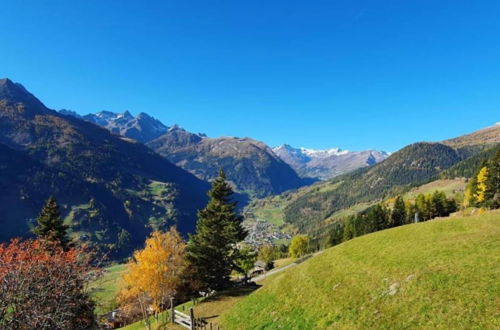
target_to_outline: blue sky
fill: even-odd
[[[500,122],[500,1],[387,0],[367,1],[346,0],[328,1],[191,1],[187,0],[171,1],[80,0],[62,1],[1,1],[2,17],[0,21],[0,75],[22,83],[50,107],[71,109],[83,114],[100,110],[146,112],[169,124],[177,123],[191,131],[204,132],[211,136],[250,136],[274,146],[284,143],[313,148],[340,147],[353,150],[373,148],[394,151],[407,144],[422,140],[439,140],[468,132]]]

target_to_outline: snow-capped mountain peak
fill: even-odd
[[[349,151],[348,150],[344,150],[340,148],[333,148],[322,150],[311,149],[301,147],[303,148],[300,148],[301,152],[309,156],[314,157],[320,158],[334,156],[343,155],[349,153]]]
[[[366,166],[370,166],[382,161],[390,155],[382,151],[370,150],[354,152],[342,149],[337,147],[323,150],[319,150],[307,148],[295,148],[289,145],[285,144],[278,147],[273,148],[274,153],[293,168],[302,176],[322,179],[326,179]]]

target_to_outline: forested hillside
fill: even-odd
[[[175,224],[184,235],[194,230],[196,212],[205,202],[208,185],[182,169],[174,165],[141,144],[121,138],[100,127],[77,118],[62,115],[47,108],[23,87],[4,78],[0,83],[0,142],[3,151],[0,178],[0,209],[2,225],[0,240],[6,240],[14,236],[29,236],[29,227],[46,199],[53,194],[60,203],[65,220],[75,237],[92,243],[115,256],[129,254],[132,249],[142,243],[153,228],[165,228]]]
[[[448,146],[437,143],[417,143],[406,147],[392,155],[383,162],[372,167],[362,169],[336,178],[327,183],[319,185],[317,189],[309,189],[286,206],[284,210],[285,220],[294,225],[301,231],[307,231],[315,227],[320,226],[322,222],[335,212],[359,203],[375,201],[407,191],[413,187],[423,184],[435,177],[442,171],[461,161],[463,157],[458,151]]]

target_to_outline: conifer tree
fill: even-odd
[[[242,219],[236,212],[236,202],[231,202],[231,197],[233,193],[231,186],[226,182],[224,172],[221,170],[218,177],[213,181],[211,189],[208,194],[210,200],[205,209],[198,212],[198,220],[195,234],[190,236],[187,248],[187,257],[192,266],[196,268],[199,277],[199,281],[203,283],[204,289],[217,290],[226,287],[229,283],[231,270],[236,269],[235,262],[238,256],[238,252],[236,244],[241,241],[246,237],[247,233],[242,226]]]
[[[367,216],[369,220],[373,225],[373,231],[377,231],[385,229],[389,227],[389,222],[387,209],[381,204],[378,204],[371,208],[367,215]]]
[[[404,201],[402,197],[398,196],[395,201],[393,209],[390,216],[391,224],[392,227],[400,226],[404,224],[406,219],[406,210]]]
[[[67,226],[63,224],[63,222],[60,216],[59,208],[56,201],[54,197],[51,196],[46,202],[37,220],[37,227],[32,231],[41,239],[46,240],[58,244],[65,249],[68,245],[67,234]]]
[[[486,198],[491,202],[491,206],[495,208],[500,207],[500,149],[495,155],[489,162],[489,166],[488,167],[489,171],[487,180],[486,184],[488,188],[486,192]]]

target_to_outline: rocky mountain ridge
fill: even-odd
[[[324,180],[332,178],[336,176],[356,170],[356,169],[376,164],[386,159],[390,155],[384,151],[370,150],[354,152],[337,148],[333,148],[325,150],[319,150],[303,148],[295,148],[286,144],[272,149],[280,158],[291,166],[300,176]]]

